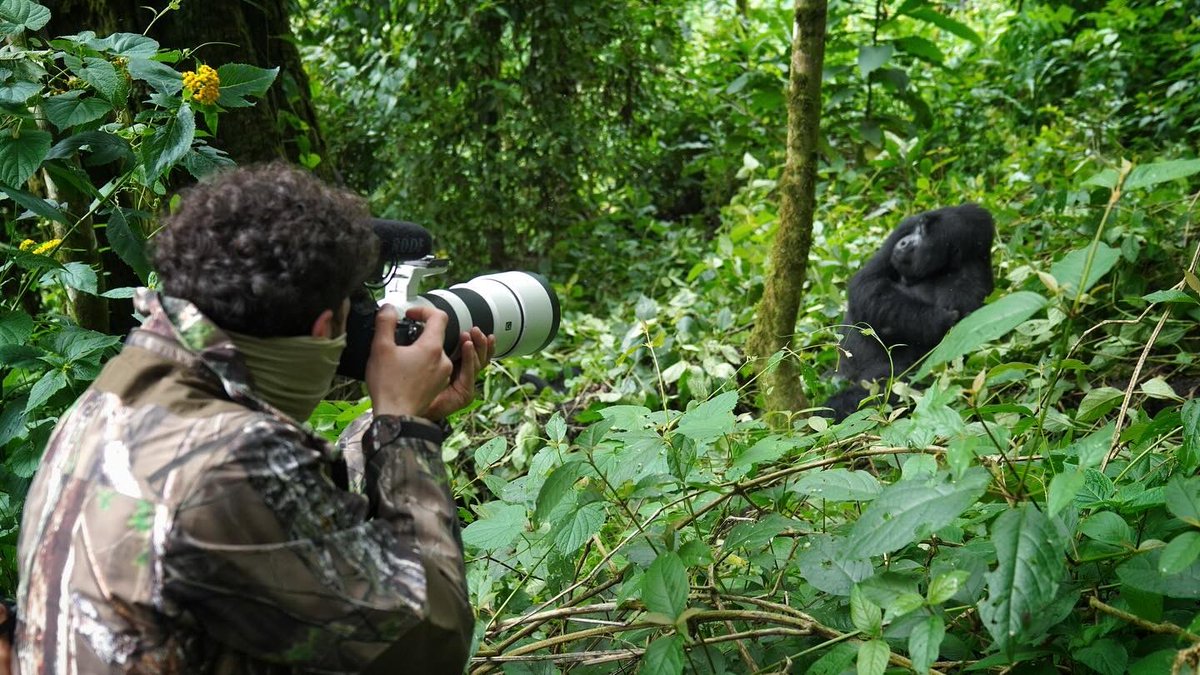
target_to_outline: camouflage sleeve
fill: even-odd
[[[460,673],[467,659],[474,619],[467,601],[458,523],[439,452],[440,431],[421,419],[380,416],[363,435],[364,495],[355,495],[333,486],[326,473],[327,456],[299,430],[271,418],[239,428],[222,460],[209,467],[179,509],[165,556],[165,596],[185,618],[198,622],[208,634],[231,647],[258,659],[335,671],[395,672],[396,662],[410,672]]]

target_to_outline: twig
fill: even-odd
[[[1119,609],[1107,604],[1092,595],[1089,599],[1089,605],[1093,608],[1154,633],[1173,635],[1184,638],[1195,644],[1200,644],[1200,636],[1193,633],[1177,625],[1168,622],[1158,623],[1151,622],[1128,612]]]

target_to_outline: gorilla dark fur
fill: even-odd
[[[850,387],[831,398],[825,405],[833,410],[834,419],[840,420],[856,410],[867,392],[861,381],[886,379],[892,372],[899,376],[939,343],[955,322],[981,306],[994,287],[991,253],[995,227],[990,213],[976,204],[965,204],[922,213],[903,220],[869,261],[849,281],[848,308],[843,323],[851,327],[843,328],[842,354],[836,374],[850,381]],[[855,324],[869,324],[879,337],[863,336]],[[891,349],[891,363],[880,342]]]

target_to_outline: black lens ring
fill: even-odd
[[[459,298],[468,309],[473,325],[479,327],[485,336],[493,334],[495,327],[495,319],[491,307],[483,296],[470,288],[462,287],[453,287],[445,290]]]
[[[444,346],[445,353],[449,355],[454,353],[458,349],[460,331],[458,315],[452,306],[444,299],[435,294],[421,294],[420,297],[426,299],[436,308],[444,312],[448,317],[448,322],[445,333]]]

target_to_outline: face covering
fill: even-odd
[[[346,344],[345,333],[336,338],[321,338],[309,336],[292,336],[263,338],[226,331],[235,346],[242,355],[252,376],[254,393],[298,422],[305,422],[330,388],[342,352]]]

